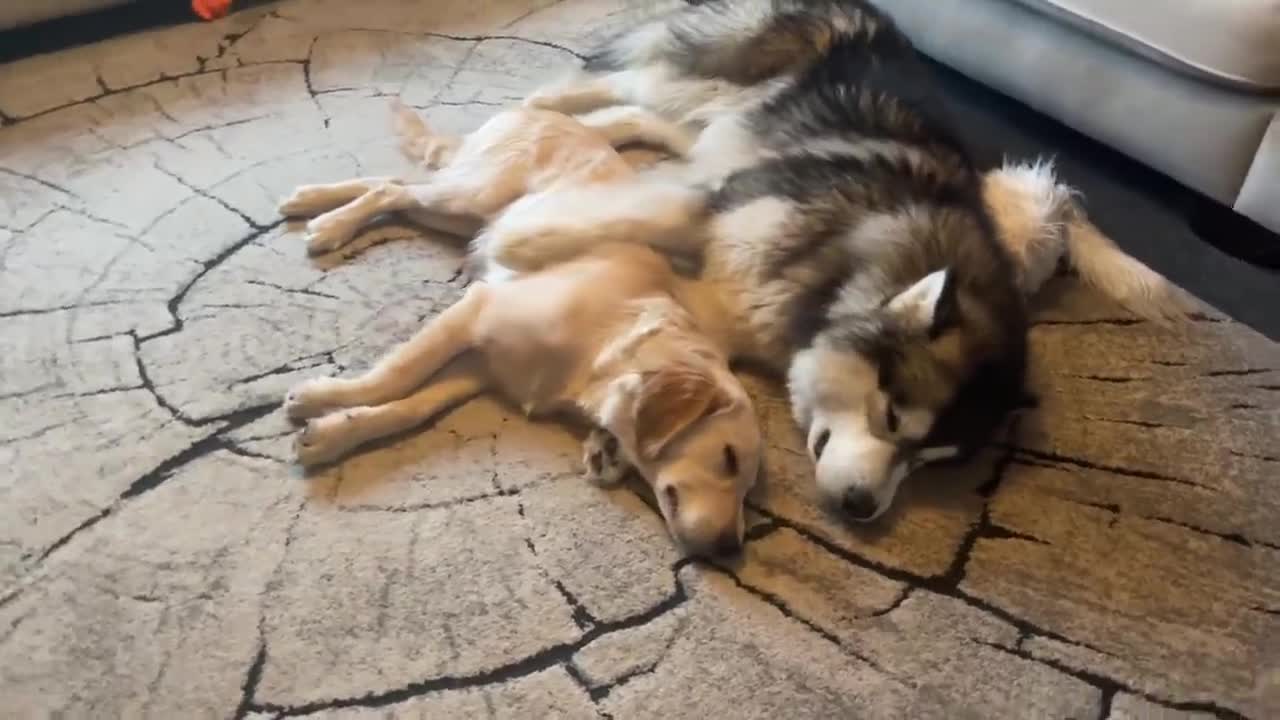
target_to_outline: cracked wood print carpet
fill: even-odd
[[[444,130],[462,131],[568,67],[601,35],[635,22],[621,0],[377,2],[317,1],[270,4],[216,22],[159,29],[0,65],[0,562],[0,717],[845,718],[1263,718],[1280,716],[1280,492],[1277,486],[1280,349],[1215,311],[1171,331],[1136,321],[1065,280],[1048,293],[1033,330],[1033,386],[1042,403],[997,447],[971,464],[913,478],[892,517],[871,527],[848,529],[814,508],[809,466],[776,388],[753,383],[770,440],[767,484],[756,497],[745,560],[723,570],[681,562],[649,506],[629,490],[599,491],[578,477],[576,439],[560,428],[533,425],[492,402],[474,402],[427,429],[306,479],[288,462],[291,437],[277,400],[299,378],[360,369],[460,294],[458,245],[392,225],[372,231],[347,256],[308,260],[298,228],[279,222],[273,203],[295,184],[407,170],[387,135],[387,95],[400,94]]]

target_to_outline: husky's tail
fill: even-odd
[[[1051,162],[1040,160],[1034,162],[1007,163],[998,170],[990,171],[984,179],[984,199],[998,227],[1002,240],[1015,259],[1023,290],[1029,295],[1037,291],[1052,274],[1061,260],[1065,259],[1083,281],[1137,315],[1154,320],[1168,320],[1184,317],[1195,308],[1186,294],[1162,276],[1122,250],[1090,221],[1077,200],[1078,195],[1074,189],[1058,181]]]

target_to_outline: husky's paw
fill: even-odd
[[[351,420],[350,415],[351,411],[344,411],[309,420],[294,440],[294,455],[297,462],[306,467],[332,462],[348,452],[352,448],[351,436],[348,431]]]
[[[278,206],[279,213],[285,217],[309,217],[331,209],[327,200],[328,194],[322,186],[304,185],[295,189],[293,193],[281,201]]]
[[[618,484],[631,468],[620,455],[618,441],[612,434],[600,429],[593,429],[583,443],[583,458],[587,479],[598,486],[607,487]]]
[[[322,377],[304,381],[289,390],[283,403],[286,414],[291,420],[304,420],[320,416],[338,406],[333,397],[336,388],[341,381],[335,378]]]
[[[335,214],[321,216],[310,221],[306,227],[306,238],[308,245],[308,252],[313,255],[319,255],[337,250],[350,242],[354,236],[355,230],[351,223],[341,216]]]

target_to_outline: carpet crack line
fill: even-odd
[[[987,641],[972,639],[975,643],[986,646],[1020,659],[1045,666],[1072,677],[1097,689],[1105,696],[1109,691],[1112,697],[1120,690],[1167,708],[1187,712],[1200,712],[1212,714],[1224,720],[1246,720],[1245,716],[1231,709],[1209,702],[1192,701],[1188,702],[1172,701],[1138,689],[1119,680],[1092,671],[1076,668],[1054,659],[1037,656],[1023,649],[1013,648]],[[1099,717],[1105,719],[1105,714]]]
[[[120,87],[89,97],[44,109],[25,116],[11,117],[9,124],[16,125],[80,105],[95,102],[102,99],[116,95],[150,87],[168,82],[174,82],[185,79],[218,73],[223,73],[226,69],[199,70],[171,75],[163,74],[156,79],[134,85]],[[266,60],[252,63],[244,63],[236,68],[252,67],[268,65],[276,65],[299,64],[298,60]]]
[[[571,610],[571,618],[579,630],[587,631],[600,623],[576,596],[566,588],[561,580],[552,576],[543,563],[538,560],[538,551],[530,533],[524,537],[526,546],[537,562],[540,573],[552,584]],[[517,503],[517,512],[524,522],[526,531],[530,531],[523,501],[521,498]]]
[[[247,384],[270,377],[305,370],[312,369],[326,365],[337,365],[332,356],[332,351],[323,351],[294,358],[273,368],[249,375],[231,382],[226,386],[230,388]],[[311,360],[315,361],[308,364],[301,364]]]
[[[137,338],[138,345],[152,340],[179,332],[184,328],[184,322],[178,311],[180,306],[194,286],[205,277],[208,273],[227,260],[237,252],[283,224],[286,220],[280,219],[268,225],[255,228],[252,232],[228,246],[209,260],[200,262],[201,268],[191,279],[186,282],[166,304],[167,309],[173,322],[169,327]]]
[[[521,659],[494,668],[469,675],[456,676],[448,675],[429,680],[416,682],[392,690],[376,691],[357,697],[340,698],[289,706],[257,701],[250,705],[249,710],[276,714],[281,717],[303,716],[323,711],[357,707],[372,708],[386,707],[438,692],[480,687],[511,682],[568,663],[574,654],[591,642],[605,635],[647,624],[687,602],[689,596],[677,576],[676,588],[672,595],[646,610],[624,619],[599,623],[573,642],[559,643]]]
[[[339,296],[307,288],[293,288],[257,279],[246,280],[246,284],[254,285],[274,289],[286,293],[304,295],[335,300],[343,300]]]
[[[1208,371],[1202,374],[1202,377],[1210,378],[1211,377],[1231,377],[1248,376],[1276,372],[1276,368],[1246,368],[1244,369],[1236,369]]]
[[[450,500],[435,502],[427,502],[393,506],[359,505],[346,505],[338,507],[337,512],[356,513],[405,513],[426,511],[455,508],[497,498],[519,496],[523,490],[514,488],[505,488],[489,493]]]
[[[640,677],[653,674],[667,657],[686,627],[687,619],[680,619],[671,636],[664,645],[653,662],[625,673],[611,681],[605,684],[595,687],[585,686],[592,702],[597,704],[608,697],[614,690]],[[566,670],[572,668],[572,674],[578,674],[576,665],[570,660],[566,665]]]
[[[152,164],[160,172],[166,175],[199,196],[203,197],[216,203],[239,217],[251,228],[255,231],[261,231],[265,227],[252,219],[249,215],[235,207],[223,199],[205,189],[195,186],[176,173],[164,167],[159,161]]]
[[[752,507],[758,512],[769,517],[782,526],[793,531],[834,556],[851,564],[890,579],[905,583],[921,589],[959,601],[970,607],[992,616],[1012,626],[1019,631],[1033,634],[1100,652],[1104,652],[1081,642],[1073,640],[1054,631],[1037,625],[959,588],[957,582],[942,575],[924,576],[877,562],[864,557],[831,542],[804,525],[792,522],[759,507]]]
[[[1115,424],[1129,425],[1149,429],[1185,429],[1177,426],[1173,426],[1157,422],[1103,417],[1090,415],[1082,415],[1083,419],[1088,421]]]
[[[0,173],[31,182],[78,200],[82,200],[79,195],[57,184],[34,175],[29,174],[5,167],[0,167]]]
[[[1215,493],[1220,492],[1216,488],[1193,481],[1157,472],[1123,467],[1095,462],[1062,454],[1028,448],[1015,445],[1007,445],[1015,450],[1016,454],[1028,456],[1035,459],[1048,461],[1090,470],[1097,470],[1127,477],[1167,482],[1196,488]]]
[[[126,301],[95,301],[83,303],[76,303],[44,308],[34,308],[4,311],[0,311],[0,319],[29,316],[36,316],[76,310],[86,308],[124,305],[131,304]]]
[[[886,606],[873,612],[866,616],[869,618],[879,618],[890,614],[902,606],[911,596],[916,588],[910,585],[906,585],[896,598]]]
[[[707,566],[732,580],[738,587],[768,604],[790,619],[802,625],[826,641],[837,647],[841,652],[862,662],[879,673],[915,688],[915,683],[888,670],[876,661],[844,643],[837,636],[796,612],[780,597],[772,593],[745,583],[737,575],[725,568],[717,566]]]
[[[328,129],[331,123],[331,118],[323,107],[319,100],[318,94],[313,84],[312,69],[314,50],[321,36],[317,34],[309,43],[305,59],[301,62],[305,89],[322,120],[323,128]]]
[[[210,422],[226,421],[226,425],[215,432],[198,440],[179,452],[163,460],[149,471],[136,479],[111,503],[98,512],[83,521],[49,545],[36,559],[31,569],[35,570],[46,560],[64,547],[81,533],[122,509],[129,501],[158,487],[177,471],[194,461],[219,450],[226,450],[229,445],[223,435],[263,417],[276,407],[274,403],[269,406],[249,408],[218,418],[212,418]]]
[[[1199,534],[1211,537],[1243,547],[1259,546],[1274,549],[1280,549],[1279,545],[1249,538],[1239,533],[1231,533],[1213,530],[1184,521],[1178,520],[1164,516],[1149,515],[1142,515],[1142,519],[1178,527]]]

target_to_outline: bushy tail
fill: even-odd
[[[1067,258],[1070,264],[1084,281],[1135,314],[1153,320],[1164,321],[1184,318],[1196,308],[1186,294],[1152,269],[1123,251],[1091,222],[1073,199],[1066,225]]]
[[[391,101],[394,129],[399,139],[401,151],[411,160],[432,169],[437,169],[449,163],[460,142],[460,138],[436,135],[418,113],[406,105],[397,97]]]
[[[1132,312],[1144,318],[1161,321],[1184,317],[1195,308],[1186,294],[1152,269],[1123,251],[1091,222],[1077,200],[1078,192],[1058,180],[1051,162],[1040,160],[1035,162],[1006,163],[1002,168],[989,172],[984,181],[984,199],[1000,231],[1001,238],[1015,259],[1024,291],[1031,295],[1037,291],[1064,257],[1084,282]]]

